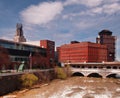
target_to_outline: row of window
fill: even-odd
[[[108,69],[120,69],[120,67],[118,66],[105,66],[107,67],[99,66],[84,66],[72,65],[72,67],[77,68],[95,68]]]
[[[10,58],[12,59],[10,60],[14,62],[15,61],[29,61],[29,58],[28,57],[18,56],[11,56]]]
[[[32,46],[25,45],[12,43],[2,42],[0,42],[0,45],[6,48],[15,49],[22,50],[35,51],[33,52],[37,51],[41,51],[41,48]]]

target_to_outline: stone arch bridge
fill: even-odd
[[[113,77],[120,78],[120,63],[118,62],[108,62],[104,63],[64,63],[64,67],[65,66],[69,64],[70,65],[70,69],[73,75],[76,74],[78,74],[82,76],[87,76],[85,77],[92,75],[96,75],[100,77],[106,78],[107,77]]]

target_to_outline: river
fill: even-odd
[[[65,80],[60,80],[58,79],[46,84],[44,84],[41,86],[38,85],[38,86],[21,94],[16,94],[16,97],[19,98],[120,98],[120,80],[116,79],[112,79],[106,78],[107,79],[99,78],[82,77],[72,77]]]

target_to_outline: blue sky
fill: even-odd
[[[120,59],[120,44],[119,46],[120,40],[120,0],[0,0],[0,38],[12,40],[15,33],[16,27],[16,23],[22,23],[24,28],[23,27],[25,37],[27,38],[27,41],[35,41],[45,39],[53,40],[56,42],[56,46],[60,46],[59,45],[68,43],[72,40],[85,41],[90,41],[95,42],[97,35],[98,37],[98,32],[99,32],[104,29],[107,29],[113,32],[113,35],[117,36],[117,40],[116,49],[117,54],[116,56],[119,61]]]

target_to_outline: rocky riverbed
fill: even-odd
[[[80,77],[72,77],[65,80],[53,80],[52,82],[40,85],[36,85],[36,86],[29,90],[25,90],[13,93],[9,95],[4,96],[3,98],[10,98],[6,96],[13,96],[15,98],[120,98],[120,80],[116,79],[111,79],[105,78],[107,79],[97,78]]]

